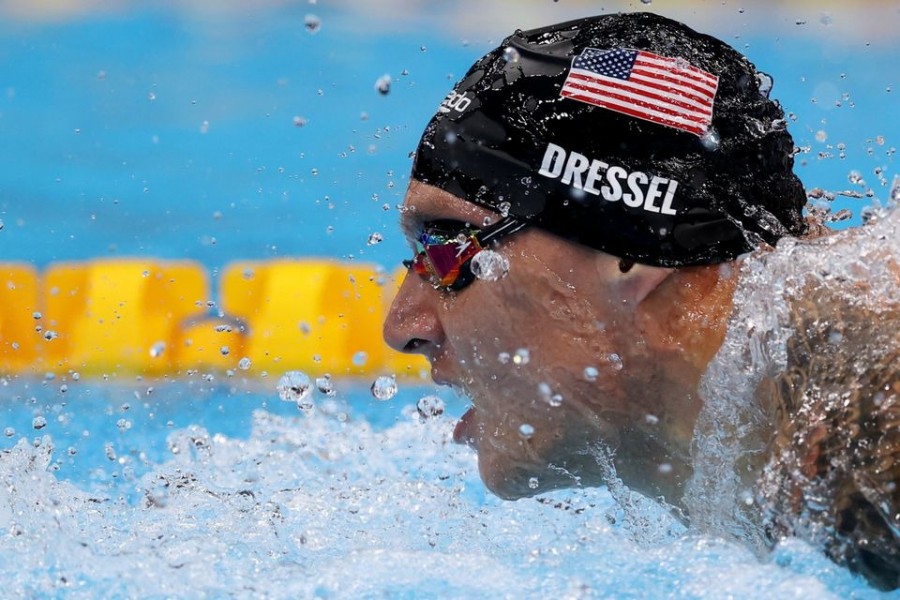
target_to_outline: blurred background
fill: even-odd
[[[631,2],[454,0],[322,0],[280,1],[0,0],[0,260],[26,261],[39,268],[60,260],[123,256],[195,259],[215,274],[230,261],[292,256],[324,256],[378,263],[393,269],[407,251],[395,224],[417,138],[438,103],[474,60],[514,30],[603,12],[649,10],[669,16],[730,42],[776,80],[773,92],[790,116],[789,126],[800,149],[797,170],[807,188],[838,194],[833,210],[849,209],[853,216],[837,225],[859,224],[863,207],[886,199],[896,167],[900,6],[896,1],[840,2],[771,2],[635,0]]]

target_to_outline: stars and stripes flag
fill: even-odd
[[[573,59],[571,68],[559,95],[702,136],[710,127],[714,100],[718,84],[718,77],[690,64],[685,59],[664,57],[649,52],[617,48],[606,50],[587,48]]]

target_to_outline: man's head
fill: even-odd
[[[621,478],[654,495],[676,493],[690,472],[689,450],[693,424],[700,405],[696,390],[701,372],[721,341],[734,282],[728,261],[767,242],[802,232],[803,189],[791,172],[793,144],[784,129],[780,107],[766,97],[767,83],[748,62],[724,44],[659,16],[635,14],[599,17],[516,34],[478,62],[448,96],[428,126],[419,147],[401,222],[417,254],[411,265],[421,277],[407,276],[385,324],[385,338],[399,351],[423,353],[431,362],[434,381],[459,387],[474,403],[457,427],[455,438],[477,448],[481,474],[489,488],[503,497],[520,497],[556,487],[597,484],[609,473],[595,460],[598,444],[613,449]],[[491,255],[479,249],[498,250],[492,275],[478,282],[470,272],[473,262]]]
[[[640,13],[605,15],[514,34],[477,62],[447,97],[427,127],[416,154],[413,178],[499,212],[507,212],[569,239],[635,262],[664,266],[719,263],[786,235],[798,235],[804,230],[800,213],[806,199],[800,182],[793,174],[793,146],[780,106],[768,97],[771,80],[727,44],[657,15]]]

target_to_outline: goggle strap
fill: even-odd
[[[494,237],[504,237],[512,234],[525,227],[528,223],[525,221],[520,221],[512,217],[505,217],[499,221],[494,225],[477,232],[474,236],[484,248],[485,248]]]

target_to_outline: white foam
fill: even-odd
[[[618,507],[605,489],[562,492],[538,498],[505,503],[484,492],[472,451],[450,444],[451,420],[439,417],[423,421],[411,405],[397,424],[378,432],[364,421],[343,421],[318,410],[304,416],[284,417],[257,410],[247,439],[227,438],[193,426],[172,431],[167,440],[169,460],[148,466],[145,475],[129,480],[123,469],[116,484],[93,492],[59,478],[51,471],[56,451],[47,435],[36,445],[23,439],[0,457],[0,578],[5,596],[127,597],[244,596],[279,598],[438,597],[661,597],[718,598],[730,593],[747,597],[765,592],[780,597],[838,597],[867,588],[803,546],[782,558],[783,565],[759,561],[745,547],[710,536],[688,535],[649,500]]]

